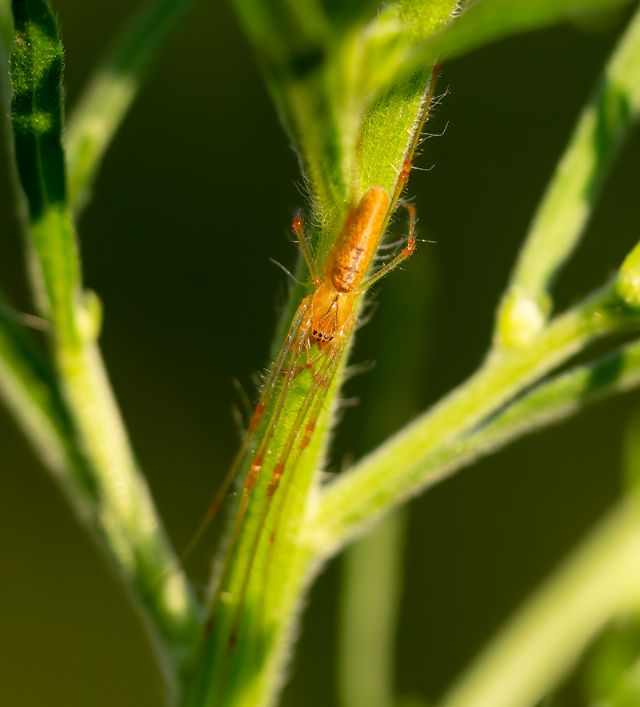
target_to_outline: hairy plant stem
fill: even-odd
[[[199,627],[199,614],[176,558],[158,521],[150,493],[134,458],[96,343],[88,341],[77,347],[59,347],[53,352],[63,393],[72,417],[79,443],[98,482],[99,496],[96,511],[98,522],[121,573],[134,592],[132,596],[134,604],[140,607],[161,661],[172,694],[177,694],[176,676],[172,673],[178,666],[178,672],[189,657],[190,646]]]
[[[609,621],[618,614],[636,608],[640,595],[640,500],[636,492],[621,503],[542,588],[535,595],[483,652],[442,703],[443,707],[527,707],[538,702],[568,669],[588,642]]]
[[[68,203],[64,152],[62,144],[62,94],[63,50],[54,14],[46,0],[13,0],[15,34],[11,65],[12,93],[12,123],[17,172],[28,206],[20,214],[27,245],[28,270],[35,303],[41,317],[47,322],[46,335],[56,380],[54,391],[59,391],[73,446],[84,461],[91,482],[90,513],[80,517],[98,531],[117,566],[134,604],[140,607],[171,695],[177,695],[178,675],[184,667],[198,623],[198,611],[155,511],[147,485],[137,466],[95,342],[100,331],[100,307],[97,297],[83,288],[77,236]]]
[[[314,512],[305,525],[306,541],[317,548],[320,555],[334,553],[351,535],[360,531],[374,518],[419,491],[428,483],[431,471],[426,461],[438,448],[470,431],[546,374],[586,347],[589,343],[609,334],[636,329],[640,326],[637,314],[625,307],[615,294],[612,284],[595,294],[579,306],[556,318],[532,344],[521,350],[491,355],[483,366],[469,379],[430,411],[421,416],[325,489],[321,494]]]
[[[552,321],[537,341],[525,349],[490,357],[475,375],[436,407],[324,490],[317,489],[298,528],[300,532],[288,541],[286,582],[278,585],[277,607],[270,611],[269,639],[242,698],[225,703],[233,706],[268,705],[274,702],[274,675],[279,675],[309,585],[322,564],[343,545],[375,519],[429,483],[472,459],[484,450],[492,448],[509,437],[509,426],[521,433],[529,412],[526,405],[517,401],[510,406],[512,411],[522,406],[520,415],[510,411],[508,403],[524,393],[535,382],[602,336],[640,329],[639,317],[619,300],[614,283],[595,294],[577,307]],[[564,398],[542,393],[537,396],[542,402],[529,422],[533,427],[551,419],[554,411],[576,398],[577,391],[560,378],[559,386],[566,394]],[[190,707],[202,707],[213,704],[204,696],[188,703]],[[631,366],[637,384],[637,357],[635,353]],[[500,424],[500,416],[507,417],[508,424]],[[589,386],[583,383],[586,398]],[[594,382],[594,393],[599,386]]]
[[[640,9],[632,19],[608,61],[589,100],[582,111],[571,138],[542,199],[523,245],[509,285],[497,314],[495,346],[510,348],[525,345],[536,336],[544,325],[552,309],[551,289],[557,276],[579,243],[603,186],[610,167],[640,115]]]
[[[24,225],[29,241],[29,267],[38,311],[49,324],[48,339],[51,361],[44,367],[26,354],[19,336],[0,318],[0,387],[28,434],[74,498],[75,509],[99,535],[118,568],[149,632],[172,699],[182,699],[192,707],[219,707],[208,688],[221,668],[203,663],[197,649],[202,618],[162,528],[130,444],[97,345],[100,318],[98,300],[84,290],[72,211],[77,214],[88,194],[102,156],[133,99],[151,55],[190,0],[157,0],[126,32],[96,76],[69,126],[66,156],[62,145],[62,48],[54,16],[46,0],[13,0],[17,31],[12,68],[14,91],[13,119],[18,170],[30,206]],[[439,404],[326,488],[319,486],[318,461],[327,445],[331,414],[325,413],[286,507],[287,538],[279,545],[272,575],[265,635],[252,634],[241,656],[224,634],[210,653],[240,667],[241,685],[225,706],[254,707],[273,704],[283,679],[283,667],[304,597],[316,572],[342,545],[391,508],[474,458],[526,431],[576,410],[591,398],[640,381],[639,343],[617,350],[619,367],[602,379],[597,376],[612,363],[596,362],[544,381],[545,377],[598,338],[639,329],[636,257],[627,263],[628,276],[546,325],[546,310],[531,338],[492,353],[477,373]],[[328,22],[323,4],[309,1],[310,12],[294,1],[266,4],[260,0],[236,2],[254,42],[270,69],[270,85],[285,123],[297,141],[310,186],[320,253],[326,250],[351,202],[374,183],[392,192],[399,173],[407,180],[412,147],[417,141],[429,67],[447,53],[460,53],[490,38],[550,23],[571,9],[617,6],[622,0],[532,0],[516,5],[505,0],[487,0],[472,7],[459,22],[451,22],[459,5],[453,0],[390,3],[375,17],[344,14],[337,23]],[[620,70],[623,82],[612,82],[615,101],[606,150],[592,161],[581,162],[599,128],[591,115],[571,163],[586,165],[585,182],[601,179],[603,167],[638,112],[637,53],[629,52],[611,70]],[[558,215],[580,206],[555,253],[544,247],[545,260],[534,253],[534,283],[539,291],[572,248],[592,204],[577,204],[583,189],[559,189],[548,218],[562,231]],[[637,546],[636,530],[618,535],[611,552],[612,563]],[[9,35],[6,0],[0,0],[0,33]],[[188,689],[193,680],[206,686],[194,697]],[[336,403],[338,381],[329,394],[327,408]],[[259,514],[245,524],[249,532],[261,521]],[[585,637],[585,632],[566,650],[567,657]],[[298,404],[306,391],[297,389]]]
[[[88,83],[77,105],[71,113],[66,133],[66,145],[68,172],[69,202],[76,213],[82,210],[88,199],[103,157],[138,94],[147,70],[167,37],[175,28],[194,0],[149,0],[124,26]]]

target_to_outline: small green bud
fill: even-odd
[[[517,289],[511,289],[503,300],[499,313],[496,334],[496,345],[503,349],[512,349],[521,348],[529,344],[538,336],[545,326],[547,307],[541,305],[541,303]]]
[[[101,301],[98,296],[94,291],[88,289],[84,291],[78,313],[78,324],[82,338],[87,343],[95,341],[99,336],[102,326],[102,318],[103,310]]]
[[[640,309],[640,243],[638,243],[632,251],[626,257],[619,271],[616,286],[617,293],[629,307]]]

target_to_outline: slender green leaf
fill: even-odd
[[[90,501],[96,501],[96,489],[84,462],[72,443],[73,435],[71,423],[57,388],[55,374],[48,364],[42,352],[27,335],[25,328],[4,298],[0,296],[0,390],[7,405],[31,442],[45,465],[52,470],[72,500],[78,500],[82,505],[81,513],[85,514]]]
[[[640,115],[640,11],[638,11],[608,62],[592,96],[582,112],[568,147],[560,162],[538,209],[523,247],[508,290],[498,315],[497,342],[500,346],[516,346],[525,344],[540,331],[551,309],[551,288],[558,273],[579,242],[598,197],[608,170]]]
[[[434,36],[427,35],[422,42],[409,49],[403,63],[402,71],[409,73],[422,66],[449,59],[467,53],[499,39],[520,33],[546,27],[567,19],[572,19],[585,13],[593,13],[618,8],[630,0],[535,0],[520,0],[516,3],[509,0],[479,0],[469,4],[468,9],[464,10],[460,18],[443,29]]]
[[[27,0],[13,0],[15,31],[14,49],[11,59],[11,74],[13,90],[12,115],[17,164],[22,184],[28,198],[32,221],[38,221],[47,207],[56,204],[64,204],[66,195],[65,190],[64,155],[61,142],[62,126],[62,87],[63,51],[55,20],[50,10],[44,3]]]
[[[47,0],[13,0],[15,39],[11,61],[12,117],[17,171],[28,203],[29,219],[28,227],[30,266],[37,303],[48,324],[47,334],[58,384],[72,424],[73,435],[70,440],[86,459],[98,497],[95,511],[106,546],[148,622],[169,689],[174,689],[179,671],[198,625],[197,609],[162,528],[145,482],[140,474],[96,344],[100,323],[100,308],[96,297],[82,290],[76,235],[67,199],[64,153],[61,138],[63,121],[62,96],[63,49],[54,15]]]
[[[64,155],[62,144],[62,87],[63,51],[55,19],[48,5],[40,0],[13,0],[15,37],[11,59],[12,105],[12,122],[16,163],[21,184],[26,195],[30,214],[32,243],[36,256],[34,263],[39,308],[44,317],[52,322],[54,334],[69,345],[79,345],[79,335],[75,309],[79,295],[79,264],[73,227],[66,205],[66,187]]]
[[[192,4],[192,0],[152,0],[131,18],[95,71],[70,117],[66,135],[68,167],[68,184],[72,208],[77,212],[84,206],[88,199],[103,158],[115,134],[122,123],[138,93],[151,64],[169,35]]]

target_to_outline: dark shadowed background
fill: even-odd
[[[291,266],[296,252],[288,240],[289,215],[304,202],[296,160],[277,121],[239,26],[226,3],[201,1],[167,45],[105,160],[93,201],[80,222],[86,283],[100,294],[106,311],[102,343],[108,367],[138,454],[175,545],[183,548],[230,461],[238,438],[231,411],[239,398],[231,382],[237,377],[254,398],[254,374],[266,364],[275,318],[287,287],[286,276],[269,262],[270,256]],[[420,212],[420,235],[438,242],[420,247],[413,260],[377,288],[375,316],[359,333],[354,361],[376,360],[375,369],[348,382],[346,396],[360,396],[361,404],[345,413],[331,460],[334,471],[462,380],[478,364],[488,344],[493,312],[534,208],[598,72],[621,27],[622,16],[602,18],[589,27],[566,26],[501,43],[446,66],[440,86],[449,90],[428,130],[443,135],[427,141],[417,165],[434,169],[413,174],[409,190]],[[638,393],[603,404],[550,431],[530,437],[464,471],[411,504],[405,581],[397,651],[398,693],[437,697],[496,627],[593,524],[620,491],[620,443],[628,414],[640,401]],[[23,707],[153,707],[163,705],[161,688],[145,638],[119,586],[4,409],[0,412],[0,704]],[[559,301],[565,306],[606,277],[640,236],[638,186],[639,135],[635,135],[613,173],[583,245],[558,286]],[[283,705],[309,707],[335,705],[338,561],[323,574],[313,591]],[[73,105],[89,69],[131,6],[126,0],[55,0],[66,46],[67,104]],[[0,154],[0,283],[27,312],[19,239],[12,212],[4,145]],[[410,410],[395,411],[375,399],[376,380],[409,389]],[[191,562],[194,581],[203,583],[215,539],[207,539]],[[404,356],[409,349],[417,367],[408,371]]]

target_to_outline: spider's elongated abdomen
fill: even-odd
[[[328,255],[324,269],[324,279],[310,298],[310,319],[309,332],[316,341],[325,344],[335,339],[343,339],[346,327],[350,330],[356,291],[368,270],[382,235],[388,213],[390,200],[386,191],[380,187],[371,187],[365,193],[356,207],[351,209],[345,221],[340,235]]]
[[[367,190],[356,207],[351,210],[345,221],[342,232],[328,255],[325,267],[325,278],[331,281],[337,291],[345,293],[354,290],[361,282],[368,270],[381,238],[388,212],[390,200],[385,189],[373,186]]]

